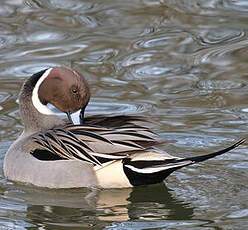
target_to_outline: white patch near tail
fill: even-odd
[[[116,160],[118,161],[112,161],[111,163],[107,163],[102,167],[100,168],[96,166],[94,168],[95,172],[98,182],[99,186],[103,188],[126,188],[133,187],[130,183],[126,175],[123,170],[123,165],[122,161]]]
[[[32,95],[32,102],[35,108],[41,113],[47,115],[56,115],[56,113],[51,110],[48,106],[42,104],[38,96],[38,91],[41,84],[46,78],[49,74],[51,72],[52,68],[50,68],[45,71],[45,72],[40,78],[37,82],[33,90]]]
[[[137,168],[131,165],[126,165],[124,166],[130,169],[135,172],[145,174],[150,174],[160,172],[165,170],[169,170],[170,169],[179,167],[184,166],[191,164],[192,164],[192,161],[187,161],[183,162],[170,164],[164,166],[160,166],[143,168]]]

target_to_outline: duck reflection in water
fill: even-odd
[[[65,226],[69,227],[88,227],[93,225],[97,227],[109,225],[110,222],[121,222],[131,220],[143,219],[150,220],[157,220],[162,218],[164,220],[191,220],[194,211],[194,207],[190,203],[186,203],[175,196],[172,190],[168,189],[163,183],[151,186],[143,186],[126,189],[112,189],[108,190],[86,189],[43,189],[25,186],[16,186],[12,189],[8,189],[7,198],[14,198],[23,201],[27,204],[27,214],[26,219],[32,223],[40,223],[45,227]]]

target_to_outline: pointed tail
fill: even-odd
[[[176,162],[188,161],[192,161],[192,164],[201,162],[215,157],[221,155],[234,149],[245,142],[246,140],[244,139],[242,139],[240,140],[234,144],[226,148],[209,154],[198,156],[186,158],[181,159]]]
[[[221,155],[234,149],[245,142],[245,139],[242,139],[234,144],[224,149],[208,154],[199,156],[184,158],[176,158],[161,160],[145,160],[147,159],[141,160],[132,160],[128,158],[123,159],[123,169],[129,181],[133,186],[160,183],[167,177],[172,173],[178,169],[182,168],[186,166],[201,162],[215,157]]]

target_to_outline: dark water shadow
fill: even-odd
[[[118,223],[130,221],[140,221],[179,220],[191,220],[193,216],[194,208],[191,204],[185,202],[176,196],[173,191],[168,189],[164,184],[159,185],[133,188],[131,189],[112,189],[108,190],[84,189],[64,189],[66,190],[43,189],[34,187],[18,185],[8,188],[5,193],[5,197],[10,200],[17,200],[27,207],[22,214],[23,218],[28,225],[25,229],[33,229],[39,225],[45,229],[101,229],[109,225],[114,222]]]
[[[143,215],[149,218],[154,219],[161,218],[171,220],[188,220],[192,219],[194,211],[194,207],[190,204],[177,197],[173,191],[169,189],[163,184],[158,184],[158,185],[143,187],[138,187],[134,188],[130,195],[128,199],[130,202],[128,206],[128,213],[130,219],[136,219],[141,218],[139,217]]]

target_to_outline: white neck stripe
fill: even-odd
[[[41,113],[47,115],[54,115],[57,113],[55,113],[45,105],[42,104],[38,96],[38,91],[41,84],[46,78],[49,74],[51,72],[52,68],[48,68],[50,69],[47,69],[37,82],[33,90],[32,95],[32,102],[35,108]]]

